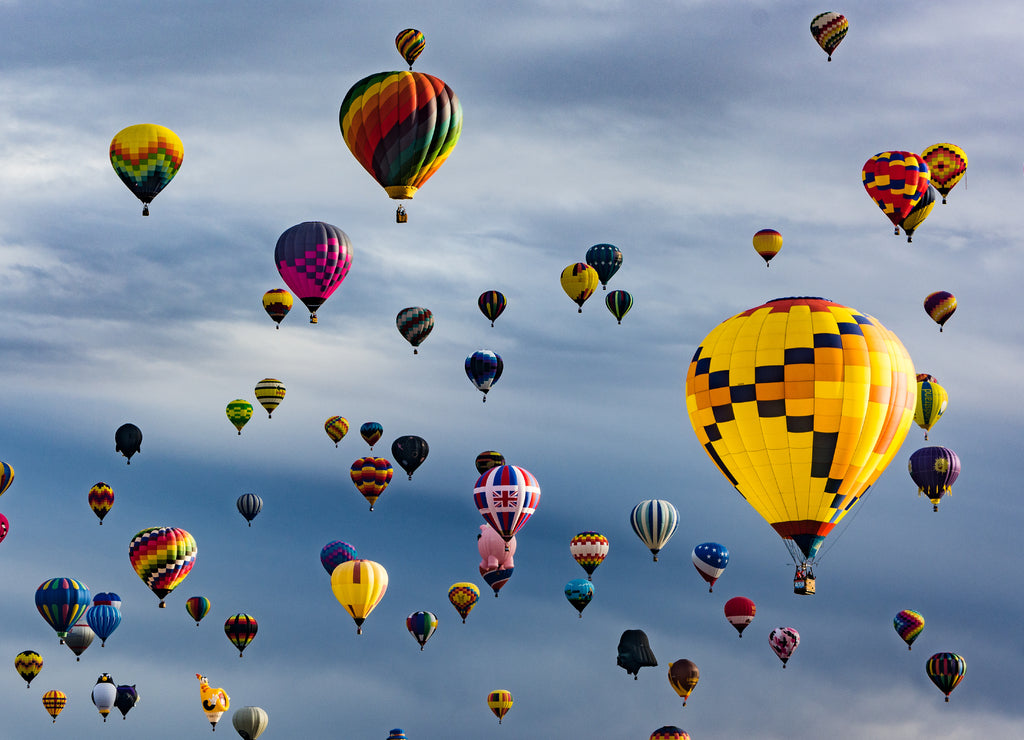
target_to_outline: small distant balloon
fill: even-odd
[[[378,422],[367,422],[362,424],[359,431],[361,436],[370,447],[371,451],[376,443],[381,438],[383,431],[382,425]]]
[[[687,732],[676,726],[664,726],[654,731],[650,736],[649,740],[691,740],[691,736]]]
[[[778,231],[771,229],[762,229],[754,234],[753,239],[753,247],[766,263],[766,267],[770,267],[770,261],[781,249],[783,241],[782,235]]]
[[[212,604],[208,598],[200,596],[194,596],[187,599],[185,603],[185,609],[195,622],[198,628],[200,621],[209,613]]]
[[[280,324],[292,308],[294,301],[292,294],[288,290],[279,288],[267,291],[262,298],[262,302],[264,309],[270,317],[275,323],[275,328],[279,329]]]
[[[615,290],[608,293],[605,299],[605,304],[608,309],[617,320],[617,324],[621,325],[621,321],[633,306],[633,298],[631,294],[623,290]]]
[[[501,466],[506,464],[505,458],[500,452],[494,451],[484,451],[478,455],[475,461],[475,466],[480,476],[493,467]]]
[[[254,389],[257,400],[264,408],[268,413],[268,418],[271,418],[273,412],[284,399],[286,392],[285,386],[280,380],[273,378],[265,378],[258,382]]]
[[[57,717],[62,711],[66,705],[67,701],[67,697],[64,692],[57,690],[49,690],[43,694],[42,701],[44,708],[53,719],[54,724]]]
[[[587,250],[585,257],[586,263],[596,271],[604,290],[607,290],[607,283],[620,268],[623,260],[622,252],[614,245],[602,243],[594,245]]]
[[[571,605],[576,608],[579,613],[579,617],[582,618],[582,612],[591,601],[593,599],[594,589],[592,582],[586,579],[572,579],[565,585],[564,590],[565,596]]]
[[[931,181],[939,193],[943,196],[942,203],[946,204],[946,197],[953,188],[962,178],[966,172],[968,164],[968,159],[964,150],[957,146],[949,143],[939,143],[928,147],[921,152],[921,156],[929,168],[931,175]]]
[[[238,613],[228,618],[224,624],[224,630],[228,639],[239,651],[239,658],[243,657],[243,652],[253,640],[258,631],[258,624],[256,619],[250,615],[243,613]]]
[[[658,553],[672,537],[678,525],[678,512],[674,506],[666,500],[655,499],[643,501],[632,510],[630,520],[634,531],[650,550],[654,561],[658,561]]]
[[[962,656],[949,652],[940,652],[932,655],[926,662],[926,673],[935,686],[945,694],[945,701],[949,703],[949,694],[961,683],[966,671],[966,661]]]
[[[811,21],[810,30],[813,38],[827,54],[830,63],[832,54],[847,34],[849,25],[845,16],[836,12],[825,12],[815,16]]]
[[[14,478],[14,471],[12,466],[5,462],[0,462],[0,495],[7,491],[13,482]]]
[[[434,327],[434,318],[432,313],[429,309],[421,307],[409,307],[400,311],[396,318],[396,324],[399,332],[410,344],[414,349],[414,354],[418,354],[418,347],[427,337]]]
[[[448,596],[450,602],[462,618],[462,622],[465,623],[467,617],[474,607],[480,596],[480,592],[477,586],[470,582],[458,582],[453,584],[449,589]]]
[[[949,493],[960,472],[960,461],[958,455],[951,449],[941,446],[931,446],[917,449],[911,456],[908,467],[912,478],[919,488],[919,494],[925,494],[933,505],[933,511],[937,512],[939,503],[943,495]]]
[[[499,720],[500,725],[503,718],[511,708],[513,704],[513,698],[511,692],[504,690],[496,690],[490,692],[487,697],[487,703],[492,712]]]
[[[713,591],[714,584],[724,571],[729,561],[729,552],[725,546],[714,542],[705,542],[696,546],[691,555],[692,562],[700,575],[709,585],[709,593]]]
[[[780,627],[772,630],[769,636],[769,642],[770,646],[777,656],[782,662],[784,668],[799,644],[800,636],[796,629],[789,627]]]
[[[249,402],[243,399],[235,399],[227,404],[225,412],[230,422],[236,429],[239,436],[243,427],[248,423],[252,416],[253,408]]]
[[[946,291],[938,291],[930,294],[924,299],[924,309],[928,314],[940,327],[940,333],[943,329],[943,326],[953,314],[957,307],[957,301],[954,295]]]
[[[342,563],[357,559],[358,555],[355,547],[343,541],[338,540],[327,543],[322,549],[320,555],[321,564],[330,576],[336,567]]]
[[[149,204],[169,183],[177,173],[183,161],[183,145],[181,139],[170,129],[160,125],[147,123],[130,126],[119,131],[112,139],[109,149],[109,155],[112,166],[118,176],[128,188],[143,204],[143,216],[149,216]]]
[[[256,740],[265,730],[269,723],[269,715],[263,708],[252,706],[247,706],[236,710],[232,716],[232,724],[234,728],[244,740]]]
[[[894,628],[907,645],[910,651],[914,642],[924,629],[925,623],[924,617],[918,612],[913,610],[905,609],[897,613],[893,621]]]
[[[393,469],[390,462],[386,458],[372,457],[358,458],[352,465],[350,471],[350,476],[354,484],[370,505],[369,510],[373,512],[376,501],[388,486],[393,476]]]
[[[15,658],[14,666],[17,672],[27,683],[27,688],[29,688],[32,680],[37,676],[42,669],[43,665],[43,657],[38,653],[31,650],[19,652]]]
[[[585,302],[595,291],[600,281],[597,271],[592,267],[584,262],[579,262],[568,266],[562,270],[560,279],[563,290],[578,306],[578,313],[582,313],[582,307]]]
[[[262,511],[263,502],[261,497],[253,493],[247,493],[239,496],[236,502],[236,507],[249,524],[251,528],[251,521]]]
[[[948,395],[946,391],[932,375],[920,372],[917,376],[917,402],[914,419],[919,426],[925,430],[924,439],[928,441],[928,433],[933,425],[939,420],[946,409],[948,404]]]
[[[415,29],[409,28],[398,33],[395,40],[395,45],[400,54],[409,65],[410,71],[416,60],[422,52],[425,46],[425,38],[423,33]]]
[[[588,576],[588,580],[592,580],[592,576],[597,567],[604,561],[609,551],[610,544],[607,537],[597,532],[585,531],[577,534],[570,541],[570,553],[578,564],[584,569]]]
[[[643,630],[635,629],[628,629],[622,633],[618,646],[617,665],[623,668],[637,680],[640,667],[656,667],[658,664],[649,643],[648,637]]]
[[[754,602],[748,598],[744,597],[733,597],[727,601],[724,607],[724,613],[726,618],[738,632],[740,639],[744,630],[752,621],[756,613],[756,606]]]
[[[433,613],[426,611],[418,611],[409,615],[406,620],[406,625],[407,629],[420,646],[422,652],[426,643],[437,629],[438,621],[437,617]]]
[[[482,292],[478,298],[478,307],[485,317],[491,321],[491,326],[494,327],[494,321],[502,314],[506,307],[507,303],[506,298],[503,293],[494,290]]]
[[[127,460],[127,464],[130,464],[130,460],[133,455],[140,452],[142,439],[142,431],[135,425],[127,422],[117,429],[115,433],[115,451],[120,452]]]
[[[116,695],[114,705],[122,714],[124,720],[127,714],[139,701],[139,696],[137,691],[135,685],[120,685],[116,687]]]
[[[503,371],[503,363],[501,357],[492,351],[482,349],[477,351],[465,359],[465,371],[469,379],[477,389],[483,393],[483,401],[486,402],[486,395],[501,376]]]
[[[414,472],[425,460],[429,453],[429,445],[423,438],[415,435],[407,435],[397,438],[392,444],[392,454],[396,461],[408,475],[410,481]]]
[[[699,681],[700,671],[696,664],[687,659],[682,659],[669,663],[668,678],[670,684],[683,701],[683,706],[686,706],[687,699]]]
[[[102,482],[98,482],[88,491],[88,502],[90,507],[94,513],[99,519],[99,524],[102,525],[104,517],[108,514],[114,502],[114,493],[111,487],[107,484]]]
[[[328,418],[324,424],[325,432],[337,447],[339,442],[345,437],[349,430],[349,422],[343,417],[335,415]]]

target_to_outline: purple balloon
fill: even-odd
[[[323,547],[321,551],[320,558],[323,566],[329,575],[333,574],[334,569],[339,565],[345,562],[356,559],[358,556],[355,548],[351,545],[342,541],[332,541]]]
[[[919,488],[919,494],[924,493],[932,502],[934,511],[938,510],[938,504],[942,496],[950,491],[960,472],[960,460],[955,452],[945,447],[937,446],[920,448],[912,454],[909,463],[909,471],[912,478]]]

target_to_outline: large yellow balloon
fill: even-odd
[[[595,291],[600,281],[598,272],[584,261],[567,266],[562,272],[560,278],[562,288],[566,293],[579,307],[578,312],[582,314],[582,305]]]
[[[362,559],[356,559],[339,564],[332,573],[331,580],[332,591],[339,602],[353,618],[357,626],[357,634],[361,634],[361,624],[383,598],[388,586],[388,574],[382,565],[373,561]]]
[[[796,561],[813,560],[823,540],[893,459],[912,424],[916,403],[916,378],[912,360],[900,340],[874,318],[823,298],[782,298],[745,311],[720,324],[705,338],[691,360],[686,379],[687,410],[698,439],[726,478],[785,541]]]

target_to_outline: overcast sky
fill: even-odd
[[[0,309],[1,457],[17,474],[0,504],[12,527],[0,550],[0,708],[10,737],[205,737],[196,672],[232,696],[218,732],[232,736],[231,710],[261,705],[271,716],[265,738],[385,738],[397,726],[413,740],[464,738],[646,738],[661,725],[680,725],[694,740],[1020,738],[1024,719],[1015,680],[1024,652],[1017,487],[1024,328],[1018,319],[1021,266],[1020,32],[1024,10],[1009,0],[853,3],[832,9],[800,2],[537,2],[43,3],[0,0]],[[905,471],[910,454],[925,443],[914,425],[890,468],[824,545],[815,597],[794,596],[785,544],[719,473],[700,447],[685,414],[685,370],[700,340],[724,319],[777,296],[821,295],[876,317],[903,340],[918,370],[938,377],[951,400],[929,441],[958,451],[963,473],[935,514]],[[395,224],[394,203],[348,153],[337,124],[344,93],[365,75],[404,67],[392,40],[406,26],[425,32],[426,48],[414,69],[443,78],[461,99],[465,130],[450,159],[407,205],[409,223]],[[884,150],[920,151],[937,141],[958,144],[970,157],[969,173],[907,243],[865,193],[859,178],[865,160]],[[477,573],[474,457],[490,448],[535,474],[543,491],[538,511],[519,534],[515,573],[496,600]],[[311,326],[298,305],[276,332],[259,301],[266,290],[283,286],[272,257],[279,234],[303,220],[329,221],[351,237],[353,269]],[[33,606],[36,587],[57,575],[122,595],[123,622],[104,649],[96,641],[77,664]],[[109,139],[123,127],[146,121],[171,127],[184,142],[184,165],[146,217],[109,165]],[[162,610],[126,556],[132,535],[148,526],[182,526],[199,542],[197,565]],[[339,538],[387,568],[391,587],[358,636],[318,560],[321,546]],[[365,420],[383,424],[382,455],[401,434],[424,436],[431,454],[410,482],[400,470],[371,513],[348,477],[352,461],[370,452],[356,431]],[[632,293],[634,309],[617,326],[598,291],[580,313],[559,287],[559,273],[597,243],[617,244],[625,260],[608,287]],[[582,620],[562,596],[565,582],[586,575],[568,554],[569,539],[584,529],[606,533],[612,545]],[[680,510],[680,527],[656,564],[628,524],[630,509],[643,498],[668,498]],[[260,407],[239,437],[223,411],[264,377],[281,378],[288,394],[270,421]],[[101,672],[139,689],[140,705],[103,723],[88,697]],[[614,663],[620,633],[643,628],[660,663],[633,679]],[[947,704],[925,675],[925,659],[939,650],[963,654],[968,673]],[[505,371],[484,404],[464,374],[464,358],[481,347],[502,355]],[[708,540],[726,544],[732,560],[711,595],[689,561],[692,547]],[[851,30],[829,63],[808,32],[812,16],[831,9],[847,14]],[[415,356],[394,325],[405,306],[430,307],[437,325]],[[693,659],[702,676],[685,709],[665,678],[669,661]],[[221,626],[236,611],[256,616],[260,632],[240,660]],[[739,594],[755,600],[759,613],[740,641],[722,614],[724,601]],[[941,334],[921,306],[934,290],[953,291],[960,307]],[[927,626],[910,653],[892,628],[893,615],[905,607],[923,612]],[[473,580],[483,595],[464,625],[446,599],[449,585]],[[114,429],[130,420],[144,431],[142,450],[129,467],[114,450]],[[777,626],[796,627],[803,639],[785,671],[767,644]],[[422,653],[404,626],[406,615],[431,610],[441,623]],[[777,228],[785,243],[769,270],[750,246],[753,233]],[[113,486],[116,503],[100,527],[85,498],[97,480]],[[28,691],[12,664],[23,649],[39,650],[46,664]],[[481,291],[502,290],[510,305],[492,329],[475,304]],[[484,700],[494,688],[511,690],[516,702],[499,729]],[[39,699],[48,688],[65,690],[70,701],[53,729]],[[249,529],[234,507],[241,493],[258,492],[265,507]],[[205,594],[214,606],[198,629],[183,610],[186,597]],[[337,413],[354,427],[336,450],[321,426]]]

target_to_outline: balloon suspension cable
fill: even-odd
[[[858,499],[855,505],[851,506],[850,515],[843,517],[843,524],[840,530],[836,533],[834,537],[830,537],[828,545],[820,555],[814,561],[819,563],[823,560],[825,555],[829,553],[834,546],[845,533],[850,525],[861,509],[859,505],[863,503],[872,492],[873,487],[869,486]]]

